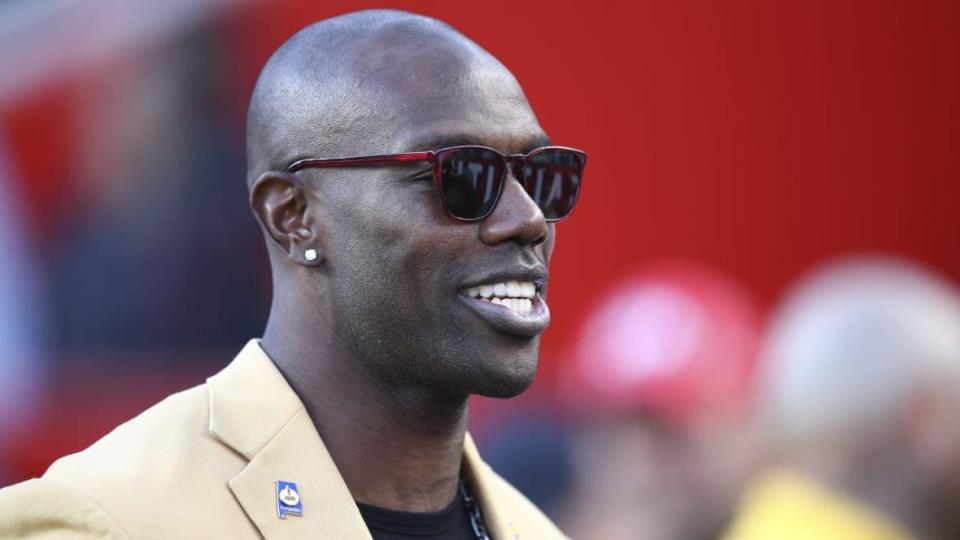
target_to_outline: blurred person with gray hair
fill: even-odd
[[[891,258],[857,257],[829,264],[799,282],[772,321],[763,354],[767,370],[761,381],[759,421],[769,440],[776,466],[760,477],[745,496],[743,508],[725,540],[839,540],[960,539],[955,510],[960,502],[960,315],[960,292],[954,284],[915,264]]]

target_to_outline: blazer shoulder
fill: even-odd
[[[196,519],[197,509],[202,508],[227,514],[236,506],[226,483],[244,467],[246,460],[209,434],[209,420],[208,387],[201,385],[169,397],[118,427],[85,450],[59,459],[48,469],[43,478],[82,492],[94,499],[137,538],[158,537],[157,531]],[[165,511],[157,513],[158,504]]]
[[[208,432],[208,391],[205,384],[173,394],[119,426],[84,450],[61,458],[52,464],[44,476],[63,482],[75,477],[90,477],[99,481],[117,474],[130,475],[171,466],[176,462],[188,462],[197,448],[210,439]]]
[[[77,489],[66,486],[49,479],[42,478],[31,480],[0,490],[0,539],[18,539],[37,540],[50,538],[67,539],[130,539],[129,534],[95,499]]]

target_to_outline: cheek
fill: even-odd
[[[476,235],[475,226],[453,227],[437,202],[435,192],[416,185],[382,186],[380,191],[357,194],[349,208],[344,206],[332,216],[335,227],[335,238],[331,238],[331,266],[340,272],[340,278],[352,281],[362,279],[366,286],[377,288],[387,297],[396,297],[407,311],[412,303],[421,305],[436,296],[436,288],[442,285],[443,278],[456,268],[467,235]]]
[[[416,217],[424,212],[425,193],[418,193],[413,185],[401,185],[373,176],[350,175],[339,180],[336,189],[331,188],[324,202],[325,215],[319,220],[322,228],[331,231],[330,243],[331,252],[348,259],[360,253],[379,254],[380,258],[389,259],[411,241],[412,230],[417,228]]]
[[[464,235],[475,228],[470,226],[439,229],[435,228],[417,228],[410,231],[396,250],[393,260],[398,261],[401,273],[409,288],[409,294],[415,298],[419,309],[426,316],[443,313],[448,307],[445,303],[457,292],[456,281],[453,277],[461,273],[463,251]]]

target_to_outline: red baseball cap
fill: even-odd
[[[746,289],[734,280],[707,266],[688,262],[662,262],[636,269],[614,284],[588,313],[573,347],[573,356],[562,363],[560,375],[561,395],[579,409],[648,413],[669,421],[688,421],[713,408],[739,403],[747,397],[762,332],[755,301]]]

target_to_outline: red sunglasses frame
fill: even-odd
[[[561,146],[549,146],[537,148],[526,154],[517,154],[505,155],[489,147],[478,145],[460,145],[429,151],[337,158],[308,158],[295,161],[286,167],[283,172],[292,173],[311,168],[330,168],[348,166],[383,165],[408,162],[425,161],[432,164],[435,188],[440,200],[441,206],[448,217],[458,221],[471,222],[483,220],[491,214],[499,202],[509,172],[513,172],[515,177],[529,159],[545,151],[560,150],[573,152],[580,157],[581,179],[582,186],[582,172],[586,164],[586,153],[577,149]],[[454,152],[468,149],[481,149],[493,152],[502,158],[504,171],[491,207],[484,215],[474,218],[465,218],[455,215],[449,210],[443,195],[441,170],[444,159]],[[581,190],[579,185],[570,212],[559,218],[545,218],[549,222],[557,222],[567,219],[574,212]]]

